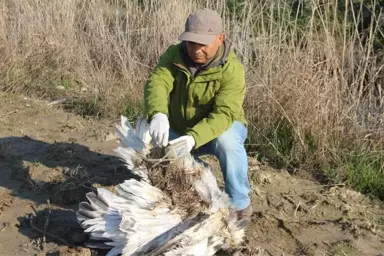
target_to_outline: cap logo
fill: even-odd
[[[212,32],[212,30],[213,29],[209,28],[208,32]]]

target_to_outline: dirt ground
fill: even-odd
[[[114,136],[114,126],[117,121],[97,122],[68,113],[43,101],[37,101],[9,94],[0,94],[0,255],[105,255],[104,251],[92,251],[81,246],[86,238],[76,222],[75,212],[79,202],[85,199],[85,193],[99,186],[111,187],[132,176],[112,150],[117,146]],[[252,186],[253,222],[248,231],[247,242],[243,251],[244,255],[322,255],[375,256],[384,255],[384,204],[370,199],[358,193],[341,186],[325,186],[302,175],[294,175],[282,170],[276,170],[260,163],[253,159],[249,159]],[[218,178],[222,178],[217,170]]]

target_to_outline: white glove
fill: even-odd
[[[149,130],[149,124],[145,118],[138,118],[137,122],[136,123],[136,134],[139,139],[144,142],[145,146],[146,145],[150,144],[152,138],[151,137]]]
[[[183,135],[185,136],[180,136],[180,137],[169,142],[169,144],[173,144],[184,140],[186,142],[186,146],[185,150],[189,153],[190,153],[195,145],[195,141],[193,137],[189,135]]]
[[[162,113],[157,113],[152,117],[149,130],[152,137],[157,145],[161,147],[164,147],[168,145],[169,131],[170,126],[169,123],[168,119],[166,115]]]

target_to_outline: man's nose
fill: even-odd
[[[193,50],[197,53],[201,53],[203,48],[203,46],[198,44],[196,44],[193,49],[195,49]]]
[[[194,52],[197,53],[201,53],[201,47],[196,47],[195,49],[194,47]]]
[[[202,49],[204,45],[203,45],[196,43],[192,43],[192,47],[194,51],[198,51]]]

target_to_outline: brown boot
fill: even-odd
[[[251,205],[250,205],[244,209],[237,211],[237,215],[239,223],[239,226],[246,229],[250,225],[251,219],[251,217],[253,213],[253,209]]]

